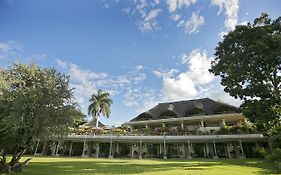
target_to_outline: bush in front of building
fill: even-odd
[[[261,147],[257,147],[259,148],[256,148],[255,152],[256,152],[257,157],[265,159],[265,158],[268,154],[268,152],[265,148]]]

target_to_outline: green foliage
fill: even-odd
[[[256,152],[257,157],[263,158],[263,159],[268,155],[268,151],[264,148],[262,147],[260,147],[255,150]]]
[[[255,20],[253,24],[243,25],[236,26],[235,30],[231,31],[225,36],[223,41],[218,43],[215,54],[215,59],[212,63],[210,71],[216,75],[221,77],[221,84],[225,87],[224,90],[234,97],[244,100],[242,107],[243,114],[253,122],[257,124],[258,129],[265,131],[275,124],[276,120],[279,119],[281,112],[281,97],[280,99],[281,90],[281,16],[275,20],[270,19],[267,14],[263,14]]]
[[[99,120],[99,116],[102,114],[104,116],[109,117],[110,113],[111,113],[110,108],[110,107],[113,102],[109,97],[109,93],[102,90],[98,90],[97,94],[95,94],[91,95],[90,101],[89,99],[90,104],[88,108],[88,114],[94,116],[92,117],[96,118],[96,127],[98,127]]]
[[[3,150],[2,155],[2,161],[9,149],[13,155],[10,165],[12,165],[16,163],[24,153],[26,149],[32,145],[34,140],[48,138],[54,135],[58,136],[68,133],[69,127],[72,127],[75,118],[81,118],[81,112],[77,110],[76,105],[73,101],[72,91],[69,87],[69,77],[62,74],[54,69],[46,68],[41,68],[36,65],[14,64],[11,67],[0,72],[0,150]]]
[[[275,148],[272,152],[272,153],[267,155],[266,158],[268,160],[274,162],[279,162],[280,164],[281,160],[281,149],[279,148]]]

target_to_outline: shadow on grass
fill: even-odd
[[[279,173],[273,164],[265,162],[261,160],[256,159],[234,160],[224,159],[220,160],[200,159],[196,159],[188,161],[186,160],[154,160],[151,163],[146,161],[140,162],[133,160],[125,160],[119,159],[112,161],[111,160],[97,159],[75,160],[63,161],[67,159],[48,162],[31,162],[29,166],[20,174],[31,175],[39,174],[42,175],[49,175],[54,174],[63,175],[98,174],[128,174],[151,173],[163,171],[179,170],[188,171],[205,171],[207,175],[208,171],[215,168],[219,168],[216,166],[229,166],[233,165],[259,168],[257,173],[262,174],[279,174]]]

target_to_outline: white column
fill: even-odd
[[[191,149],[190,142],[188,139],[188,157],[186,158],[191,159],[192,159],[191,153]]]
[[[108,158],[111,159],[113,158],[112,151],[112,139],[111,137],[110,143],[110,147],[109,154]]]
[[[142,151],[143,153],[142,148],[142,141],[140,139],[139,148],[139,159],[142,159]]]
[[[95,145],[95,157],[98,158],[99,156],[99,145],[98,141]]]
[[[239,158],[245,158],[244,152],[241,139],[240,138],[239,143],[241,151],[241,157]]]
[[[131,157],[133,160],[134,156],[134,144],[131,144]]]
[[[206,157],[208,158],[210,153],[209,149],[209,145],[206,141],[205,145],[206,149]]]
[[[149,128],[149,127],[147,123],[145,125],[146,130],[147,129]]]
[[[232,158],[231,155],[231,154],[230,151],[231,153],[230,146],[229,142],[226,142],[226,146],[227,150],[228,158]]]
[[[37,143],[34,154],[35,156],[37,153],[40,142],[40,140],[38,140]]]
[[[55,156],[56,150],[56,145],[55,141],[53,141],[51,147],[51,155],[54,156]]]
[[[72,156],[72,154],[73,142],[71,141],[70,143],[69,156]]]
[[[166,124],[164,123],[162,123],[162,127],[166,127]]]
[[[84,140],[83,147],[82,157],[87,157],[88,144],[87,144],[86,140]]]
[[[226,124],[225,119],[222,119],[221,122],[221,126],[226,126]]]
[[[217,159],[218,159],[216,148],[216,145],[214,140],[213,138],[213,142],[214,152],[214,157],[212,158]]]
[[[164,152],[163,159],[167,159],[167,152],[166,145],[166,141],[164,139],[163,146],[164,151],[162,152]]]
[[[58,152],[59,152],[60,141],[59,140],[56,146],[55,156],[59,156]]]
[[[181,123],[181,129],[184,129],[184,124],[182,120]]]

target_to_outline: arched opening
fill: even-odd
[[[233,113],[237,113],[238,112],[236,108],[228,106],[221,106],[217,108],[216,108],[213,113],[214,114],[220,114]]]
[[[201,115],[205,115],[206,114],[204,110],[199,108],[195,108],[191,109],[186,112],[186,116],[192,116]]]
[[[177,114],[173,111],[165,111],[161,113],[159,117],[160,119],[173,118],[177,118]]]

